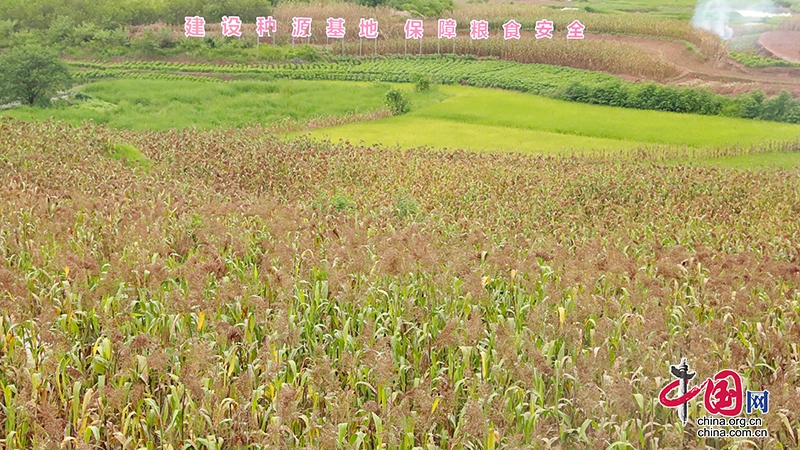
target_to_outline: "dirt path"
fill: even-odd
[[[760,89],[771,95],[785,89],[796,95],[800,95],[800,68],[784,68],[780,67],[760,68],[750,68],[730,59],[718,61],[706,61],[683,43],[644,37],[603,35],[587,35],[587,39],[596,39],[620,42],[637,46],[655,57],[669,62],[684,72],[670,82],[674,84],[701,86],[705,86],[716,92],[728,94]]]

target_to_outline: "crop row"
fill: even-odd
[[[730,53],[730,57],[735,60],[749,67],[800,67],[800,64],[791,62],[785,60],[772,58],[768,58],[757,55],[753,55],[745,53],[737,53]]]
[[[361,57],[394,57],[406,55],[446,55],[457,58],[462,56],[499,59],[524,63],[536,63],[565,66],[579,69],[629,75],[656,80],[666,80],[678,74],[676,68],[666,61],[652,56],[637,47],[606,40],[569,41],[563,40],[519,41],[506,41],[495,39],[484,41],[473,41],[466,37],[460,37],[442,42],[432,38],[419,41],[407,41],[401,38],[382,39],[376,42],[347,41],[341,44],[331,45],[329,49],[315,48],[302,58],[312,60],[323,58],[337,62],[356,61]],[[195,69],[198,64],[139,61],[118,63],[121,69],[164,70],[168,67],[179,70]],[[258,71],[264,64],[232,64],[216,66],[204,64],[207,71]]]
[[[73,73],[73,78],[79,81],[86,81],[107,78],[119,78],[121,77],[139,79],[170,80],[198,81],[201,82],[220,82],[220,79],[213,77],[196,76],[168,73],[136,72],[117,69],[96,69],[92,70],[77,71]]]
[[[253,75],[265,75],[277,78],[314,79],[363,81],[409,82],[418,74],[427,74],[438,84],[455,84],[464,81],[468,84],[503,87],[506,83],[509,89],[519,86],[525,88],[520,90],[542,93],[548,90],[541,88],[565,84],[573,81],[593,84],[617,80],[614,76],[562,67],[536,64],[521,64],[508,61],[477,61],[465,58],[412,58],[399,58],[366,60],[356,63],[332,63],[253,65],[172,64],[168,63],[131,62],[106,64],[93,62],[72,63],[77,67],[92,68],[91,73],[100,77],[104,71],[118,76],[126,72],[138,74],[140,70],[161,71],[171,73],[189,72],[196,73],[215,73]]]

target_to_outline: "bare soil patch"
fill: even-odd
[[[800,31],[778,30],[780,31],[772,31],[764,33],[760,36],[757,42],[760,47],[766,52],[776,57],[792,62],[800,62]]]
[[[767,68],[750,68],[727,57],[721,58],[707,58],[695,52],[682,42],[635,36],[627,36],[587,34],[587,39],[596,39],[622,42],[642,48],[654,57],[667,61],[680,69],[683,73],[668,82],[674,84],[704,86],[718,93],[735,94],[760,89],[771,95],[783,90],[791,92],[796,96],[800,96],[800,68],[771,67]],[[800,48],[798,45],[800,32],[796,34],[794,48]]]

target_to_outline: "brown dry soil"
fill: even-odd
[[[767,53],[779,58],[792,62],[800,62],[800,31],[779,30],[765,33],[760,36],[758,40],[758,45]]]
[[[654,57],[667,61],[682,70],[681,74],[668,82],[672,84],[699,86],[705,86],[718,93],[731,94],[760,89],[771,95],[787,89],[796,96],[800,95],[800,68],[788,67],[751,68],[728,58],[721,58],[714,60],[708,60],[687,47],[683,42],[672,41],[643,37],[587,34],[587,39],[597,39],[621,42],[639,47]],[[795,54],[799,40],[794,39]]]

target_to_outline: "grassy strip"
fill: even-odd
[[[110,69],[112,70],[87,70],[74,73],[74,80],[81,82],[113,78],[123,78],[157,80],[186,81],[215,82],[224,81],[219,78],[206,76],[196,76],[165,73],[133,72],[122,70]]]

